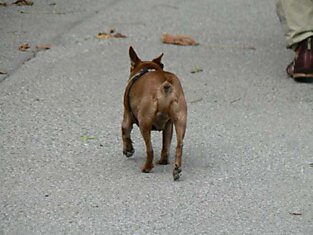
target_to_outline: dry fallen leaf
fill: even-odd
[[[203,71],[202,67],[198,66],[195,66],[191,71],[191,73],[196,73],[203,72]]]
[[[81,137],[82,142],[83,141],[94,140],[97,138],[95,136],[91,136],[84,135],[82,136]]]
[[[51,48],[52,47],[48,44],[38,44],[37,46],[36,44],[36,49],[39,50],[47,50]]]
[[[20,52],[21,51],[25,51],[30,48],[29,44],[27,43],[23,43],[25,44],[21,44],[19,47]]]
[[[96,37],[98,39],[105,39],[112,38],[112,35],[104,32],[101,32],[97,34]]]
[[[33,5],[33,2],[29,0],[18,0],[13,3],[14,4],[20,6],[24,5],[31,6]]]
[[[171,35],[167,33],[164,33],[161,39],[163,43],[167,44],[171,44],[185,46],[194,45],[198,45],[199,43],[194,40],[191,36],[185,35]]]
[[[116,33],[112,36],[115,38],[126,38],[126,36],[120,33]]]
[[[126,38],[126,36],[122,34],[117,32],[115,34],[115,30],[114,29],[110,29],[110,33],[102,32],[98,33],[96,36],[96,38],[101,39],[117,38]]]
[[[296,216],[302,215],[302,213],[296,212],[291,212],[288,214],[293,215],[298,215]]]

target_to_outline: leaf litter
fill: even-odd
[[[32,6],[34,3],[32,1],[28,0],[18,0],[13,3],[14,4],[20,6]]]
[[[28,43],[24,43],[20,45],[18,49],[21,51],[25,52],[26,51],[30,48],[30,45]]]
[[[302,213],[298,212],[291,212],[288,214],[298,216],[302,215]]]
[[[39,50],[47,50],[51,48],[51,45],[47,44],[38,44],[37,46],[36,44],[36,49]]]
[[[197,65],[197,66],[194,67],[191,71],[192,74],[196,73],[203,72],[203,68]]]
[[[118,38],[127,38],[127,36],[115,31],[115,29],[111,29],[110,28],[109,33],[103,32],[99,32],[96,36],[97,39],[103,39]]]
[[[96,138],[97,137],[93,136],[84,135],[80,137],[82,141],[87,142],[85,141],[91,140],[95,140]]]
[[[37,44],[35,48],[37,50],[35,51],[47,50],[51,48],[51,45],[47,44]],[[29,51],[27,50],[31,48],[31,47],[28,43],[24,43],[20,45],[18,49],[21,51],[24,51],[22,52]]]
[[[181,34],[175,35],[171,35],[167,33],[164,33],[162,36],[161,41],[165,44],[170,44],[184,46],[195,46],[200,44],[195,40],[195,39],[188,35],[179,35]]]

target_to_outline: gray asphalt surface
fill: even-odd
[[[164,0],[154,1],[136,0],[88,1],[34,0],[34,6],[14,6],[0,7],[0,70],[9,73],[0,76],[0,175],[0,234],[189,234],[313,234],[313,170],[312,145],[313,85],[297,83],[287,77],[284,70],[294,53],[285,50],[285,41],[275,11],[275,0],[199,1]],[[137,127],[133,128],[133,138],[136,151],[133,158],[127,159],[123,156],[120,129],[122,117],[122,97],[129,73],[128,48],[131,44],[142,59],[151,59],[164,52],[165,69],[175,73],[180,77],[188,103],[188,125],[184,148],[182,181],[174,182],[171,176],[175,142],[174,138],[172,144],[171,165],[155,167],[152,174],[142,174],[139,170],[145,159],[145,147]],[[160,38],[164,32],[191,35],[201,44],[195,47],[183,47],[162,44]],[[98,32],[108,31],[113,28],[128,38],[101,40],[94,38]],[[157,160],[161,147],[160,133],[154,132],[153,143]],[[50,51],[31,52],[40,43],[51,43]],[[28,52],[20,52],[17,47],[26,41],[32,46]],[[203,72],[192,74],[191,70],[198,66],[203,67]]]

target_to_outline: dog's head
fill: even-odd
[[[149,68],[159,70],[163,70],[164,65],[161,62],[161,58],[162,60],[163,53],[158,57],[154,59],[151,61],[142,61],[137,55],[133,48],[130,45],[129,50],[129,54],[131,65],[130,72],[130,76],[134,75],[135,74],[144,68]]]

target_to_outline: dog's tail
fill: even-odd
[[[161,88],[162,93],[166,96],[170,94],[171,92],[172,94],[173,88],[172,84],[168,81],[164,81],[166,82],[162,83]]]

